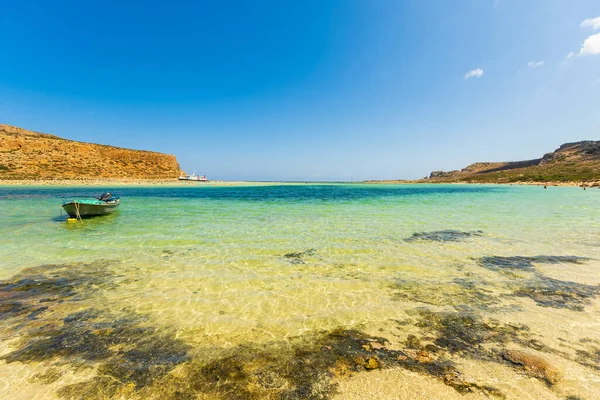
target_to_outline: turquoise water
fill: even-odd
[[[0,330],[0,398],[92,398],[454,398],[500,396],[511,398],[600,398],[600,304],[597,298],[600,281],[600,191],[565,187],[451,185],[320,185],[118,187],[110,191],[121,198],[120,210],[111,215],[68,224],[60,211],[61,201],[100,194],[106,187],[0,187],[0,316],[5,323]],[[505,351],[518,350],[545,360],[547,368],[526,366]]]

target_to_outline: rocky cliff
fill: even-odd
[[[0,124],[0,180],[14,180],[31,179],[35,180],[72,179],[76,180],[105,179],[125,180],[130,179],[176,179],[180,173],[180,168],[175,156],[150,151],[134,150],[104,145],[71,141],[52,135],[34,132],[13,126]]]
[[[600,141],[583,141],[572,143],[566,143],[553,152],[545,154],[542,158],[513,162],[492,162],[474,163],[461,170],[445,172],[441,171],[435,171],[422,181],[435,182],[468,182],[491,183],[530,182],[584,182],[600,180]]]

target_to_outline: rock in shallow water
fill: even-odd
[[[530,376],[547,381],[551,385],[558,383],[561,379],[561,375],[557,368],[554,367],[541,357],[519,350],[506,350],[502,352],[502,357],[506,360],[518,366],[526,372]]]

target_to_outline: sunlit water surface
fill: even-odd
[[[361,398],[370,399],[425,398],[600,398],[600,272],[600,190],[556,187],[437,185],[325,185],[123,187],[111,191],[123,201],[116,214],[69,224],[59,209],[62,200],[102,193],[101,187],[0,187],[0,399],[59,398]],[[505,350],[517,349],[547,361],[547,368],[536,368],[510,360]]]

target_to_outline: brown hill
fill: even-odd
[[[12,126],[0,124],[0,180],[18,180],[31,179],[35,180],[70,179],[78,180],[97,179],[176,179],[180,173],[180,168],[175,156],[150,151],[134,150],[105,145],[79,142],[64,139],[57,136],[35,132]]]
[[[515,162],[489,162],[472,164],[459,171],[435,171],[422,181],[429,182],[459,182],[494,183],[529,182],[591,182],[600,180],[600,141],[583,141],[579,142],[562,144],[555,152],[545,154],[542,158]]]

